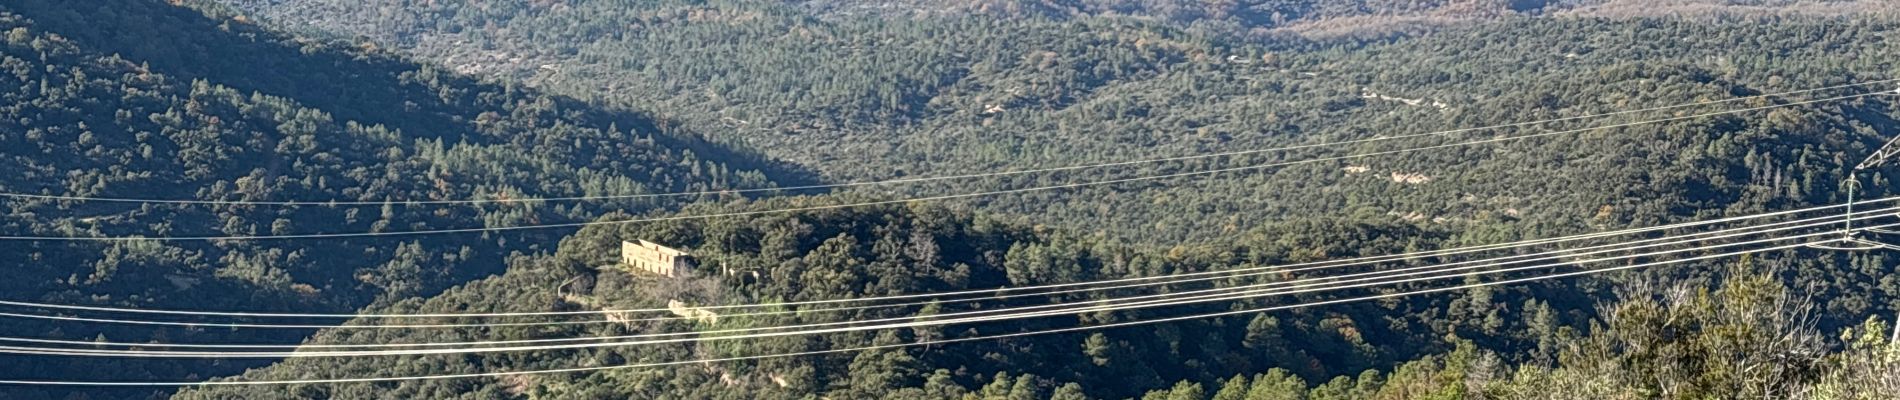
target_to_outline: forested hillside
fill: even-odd
[[[990,0],[956,1],[902,0],[798,0],[778,2],[820,17],[950,17],[973,14],[1010,18],[1047,18],[1130,17],[1184,25],[1197,29],[1238,33],[1251,36],[1289,36],[1368,38],[1427,32],[1441,28],[1498,19],[1558,15],[1580,15],[1622,17],[1687,16],[1702,18],[1772,15],[1843,15],[1890,11],[1878,0],[1291,0]],[[437,2],[385,1],[371,3],[377,7],[360,7],[361,3],[335,0],[202,0],[229,4],[259,15],[307,23],[340,33],[368,35],[380,40],[427,41],[444,26],[429,24],[444,14],[481,22],[484,29],[506,27],[526,10],[555,10],[599,7],[599,0]]]
[[[382,201],[632,194],[948,175],[1157,158],[1397,136],[1733,98],[1895,77],[1891,5],[1856,1],[1677,1],[1630,13],[1633,1],[984,1],[980,2],[681,0],[426,1],[228,0],[184,2],[27,0],[5,4],[7,116],[0,120],[0,166],[27,172],[0,178],[0,190],[31,193],[220,200],[324,199]],[[576,311],[833,299],[1154,276],[1474,245],[1838,203],[1847,168],[1900,131],[1891,95],[1234,173],[934,202],[844,208],[840,204],[1084,182],[1380,152],[1666,118],[1894,89],[1886,85],[1505,128],[1102,169],[851,189],[811,196],[671,198],[613,202],[370,206],[149,205],[26,199],[7,200],[6,233],[59,236],[192,236],[394,231],[733,213],[744,216],[595,226],[575,231],[312,241],[26,242],[0,247],[19,275],[0,288],[50,302],[190,309],[356,309],[387,313]],[[688,360],[915,343],[1384,294],[1434,286],[1425,283],[1006,322],[693,343],[422,357],[287,358],[226,381],[476,373],[672,362],[668,367],[400,382],[187,388],[177,398],[831,398],[966,399],[1853,398],[1885,390],[1848,377],[1893,369],[1880,320],[1900,307],[1892,253],[1798,250],[1598,276],[1090,331],[733,362],[699,363]],[[876,318],[915,319],[1011,302],[831,311],[790,305],[767,317],[472,329],[295,331],[89,329],[27,322],[0,328],[10,334],[137,341],[351,344],[518,340],[701,331]],[[140,372],[94,379],[206,379],[263,362],[21,358],[10,378],[62,377],[100,369]],[[620,242],[639,238],[687,249],[702,261],[692,277],[661,278],[618,267]],[[1398,18],[1430,25],[1364,35],[1320,34]],[[1896,194],[1883,169],[1861,173],[1864,197]],[[1301,278],[1291,272],[1171,288],[1177,290]],[[71,393],[25,389],[0,396],[35,398]],[[152,390],[82,393],[135,398]],[[1099,291],[1067,299],[1121,301]]]
[[[1856,375],[1879,372],[1896,359],[1882,339],[1882,322],[1857,323],[1862,316],[1883,313],[1849,305],[1874,300],[1855,291],[1829,289],[1830,279],[1872,283],[1892,258],[1803,250],[1625,275],[1609,281],[1561,281],[1120,328],[934,345],[831,353],[837,349],[884,346],[1347,298],[1434,286],[1427,284],[1282,296],[1148,310],[1104,312],[1014,321],[749,339],[509,352],[477,356],[397,356],[293,359],[231,379],[257,381],[601,368],[597,371],[435,380],[290,386],[303,398],[674,398],[1149,399],[1230,399],[1333,399],[1485,396],[1507,398],[1655,397],[1690,398],[1709,393],[1754,393],[1756,399],[1824,389],[1849,394],[1872,393]],[[1004,223],[935,207],[912,206],[590,228],[564,240],[556,254],[521,260],[504,276],[476,282],[424,301],[401,303],[380,311],[409,313],[619,310],[664,308],[672,301],[711,305],[854,298],[1249,268],[1461,244],[1460,234],[1399,224],[1357,224],[1317,218],[1261,229],[1232,246],[1150,254],[1125,245]],[[1013,302],[988,302],[980,306],[948,301],[917,306],[834,310],[830,305],[784,306],[807,311],[746,317],[735,310],[714,320],[681,319],[564,326],[410,330],[331,330],[314,337],[310,344],[436,343],[602,337],[889,319],[975,311]],[[615,266],[618,241],[638,237],[684,246],[702,258],[701,278],[662,278]],[[263,386],[187,389],[179,399],[219,399],[267,396],[285,389]],[[815,355],[628,368],[617,366],[819,351]],[[1786,274],[1809,294],[1840,293],[1821,302],[1787,291],[1771,277]],[[754,204],[757,210],[802,205],[804,200],[781,199]],[[1846,331],[1851,350],[1830,352],[1830,336]],[[1235,285],[1294,278],[1275,274],[1222,282]],[[1722,280],[1739,282],[1712,295],[1695,288]],[[1065,300],[1107,299],[1114,292],[1094,292]],[[1688,379],[1678,386],[1651,380],[1663,376]],[[1621,297],[1626,304],[1600,305],[1595,299]],[[1865,265],[1857,271],[1825,271],[1845,265]]]
[[[1249,235],[1244,246],[1160,255],[1142,253],[1124,245],[1011,225],[934,207],[916,206],[588,229],[563,241],[559,253],[523,263],[505,276],[474,283],[423,302],[397,305],[404,312],[636,309],[659,307],[676,298],[702,304],[831,299],[1120,278],[1386,253],[1445,242],[1448,234],[1403,226],[1304,221]],[[1557,349],[1564,317],[1544,303],[1532,301],[1522,310],[1469,304],[1472,298],[1515,295],[1474,291],[1457,297],[1240,316],[1150,327],[736,363],[695,364],[580,374],[300,387],[299,396],[320,397],[801,398],[816,395],[833,398],[1038,398],[1119,397],[1164,387],[1180,379],[1209,380],[1278,366],[1313,379],[1352,373],[1443,346],[1438,337],[1466,334],[1499,344]],[[678,345],[660,345],[520,353],[491,357],[400,357],[293,360],[241,377],[252,380],[464,371],[506,371],[657,362],[821,350],[1129,320],[1181,311],[1091,313],[1080,317]],[[717,322],[666,321],[523,330],[510,328],[389,332],[327,331],[312,342],[330,344],[521,339],[615,335],[905,317],[919,306],[750,317],[726,317]],[[657,278],[613,267],[612,246],[631,236],[691,247],[706,266],[758,273],[684,280]],[[181,398],[241,398],[276,388],[188,390]],[[1203,312],[1258,306],[1284,300],[1262,300],[1190,307]],[[923,305],[925,314],[968,311],[967,304]],[[1326,241],[1349,241],[1356,246],[1309,246]],[[1308,300],[1345,297],[1340,293],[1297,297]],[[796,202],[770,201],[755,207],[785,207]],[[546,287],[562,287],[569,295],[559,298]]]
[[[367,206],[284,206],[103,203],[24,198],[0,200],[0,228],[12,236],[88,237],[269,235],[509,226],[590,219],[608,210],[639,212],[691,199],[652,198],[582,204],[493,203],[476,206],[407,207],[405,201],[625,194],[769,186],[764,162],[667,131],[645,115],[599,108],[513,86],[491,85],[376,51],[280,36],[237,20],[215,19],[162,3],[130,0],[98,2],[28,1],[1,3],[0,99],[0,191],[51,195],[229,201],[391,201]],[[7,300],[165,308],[305,309],[345,312],[365,305],[433,294],[452,285],[502,271],[505,254],[546,250],[559,231],[425,237],[365,238],[309,241],[9,241],[0,247],[8,272],[0,287]],[[44,321],[8,321],[1,330],[13,335],[130,339],[212,339],[234,332],[200,329],[149,330],[107,325],[57,325]],[[157,365],[145,370],[107,368],[128,378],[204,376],[232,370],[207,363],[200,365]],[[0,367],[9,373],[98,371],[102,363],[25,361]],[[260,338],[294,341],[306,332],[277,332]],[[34,394],[8,391],[0,397],[37,398]]]
[[[1873,13],[1853,18],[1774,14],[1727,19],[1594,17],[1587,14],[1493,19],[1404,40],[1370,41],[1267,37],[1130,13],[1063,17],[944,12],[909,18],[822,11],[842,6],[904,2],[838,2],[818,8],[761,1],[388,1],[366,6],[316,0],[232,2],[288,27],[315,27],[403,50],[460,71],[513,79],[550,90],[649,110],[723,141],[798,163],[839,181],[961,174],[1248,150],[1528,121],[1798,89],[1888,76],[1893,60],[1859,55],[1888,53],[1895,20]],[[1505,154],[1479,148],[1272,169],[1159,191],[1139,183],[1069,194],[1010,196],[980,201],[987,208],[1033,221],[1151,244],[1215,240],[1289,214],[1392,215],[1455,225],[1505,215],[1537,222],[1578,221],[1609,205],[1612,218],[1634,219],[1632,194],[1676,210],[1823,197],[1840,178],[1789,169],[1877,143],[1873,120],[1827,104],[1819,113],[1741,114],[1755,123],[1675,124],[1536,139]],[[1119,167],[1117,174],[1153,173],[1377,151],[1589,126],[1595,121],[1572,122],[1295,151]],[[1091,172],[914,185],[929,193],[968,192],[1017,184],[1073,182],[1102,176]],[[1658,164],[1723,164],[1737,159],[1775,160],[1734,175],[1653,174]],[[1644,188],[1569,191],[1585,182],[1625,182],[1640,175]],[[1776,132],[1823,125],[1849,136],[1806,135],[1787,142]],[[1393,2],[1364,8],[1389,13],[1440,2]],[[1624,122],[1672,116],[1647,112],[1620,116]],[[1683,197],[1675,187],[1709,188]],[[1741,189],[1761,183],[1776,190]]]

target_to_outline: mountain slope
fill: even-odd
[[[1253,37],[1141,17],[948,12],[902,20],[752,2],[434,2],[370,18],[299,7],[320,2],[291,1],[275,16],[329,21],[436,62],[568,93],[633,104],[812,167],[839,181],[1104,162],[1345,140],[1584,115],[1887,78],[1894,64],[1883,57],[1896,21],[1883,17],[1601,18],[1582,13],[1546,18],[1498,18],[1410,37],[1365,42]],[[624,307],[655,306],[676,298],[707,302],[863,296],[904,288],[919,291],[957,288],[889,266],[919,264],[906,251],[955,236],[977,244],[956,253],[988,253],[969,274],[1021,285],[1053,280],[1142,276],[1485,243],[1840,202],[1844,168],[1899,131],[1890,99],[1874,98],[1410,154],[1091,189],[974,200],[978,216],[918,225],[945,211],[929,208],[841,211],[581,232],[531,268],[434,297],[416,310],[590,308],[538,288],[593,281],[591,297]],[[1411,358],[1479,347],[1516,366],[1554,364],[1591,330],[1597,307],[1629,282],[1718,282],[1739,275],[1774,277],[1812,300],[1827,333],[1893,310],[1892,256],[1787,251],[1754,258],[1542,284],[1076,334],[860,353],[520,378],[312,387],[306,396],[804,398],[1132,398],[1184,381],[1209,388],[1238,374],[1296,376],[1339,398],[1370,397],[1385,374],[1356,375],[1367,369],[1421,371]],[[362,374],[516,370],[665,361],[914,341],[923,336],[973,334],[960,328],[723,345],[663,346],[428,360],[296,360],[253,371],[246,378],[288,378],[336,370]],[[1713,106],[1326,149],[917,189],[942,193],[1082,181],[1399,149],[1719,111]],[[611,263],[611,245],[628,238],[656,238],[721,260],[773,272],[762,282],[712,277],[676,283],[592,267]],[[540,337],[541,332],[458,332],[373,338],[328,331],[317,342]],[[1135,312],[969,328],[981,334],[1163,315]],[[598,335],[707,329],[684,324],[564,330],[549,335]],[[1335,298],[1343,293],[1171,310],[1180,313]],[[183,398],[219,398],[267,393],[256,388],[189,391]],[[1893,194],[1885,170],[1862,175],[1876,196]],[[847,197],[769,200],[755,206],[844,202]],[[805,319],[728,321],[735,326]],[[1209,394],[1179,386],[1182,399]],[[1734,103],[1732,107],[1767,105],[1780,99]]]
[[[958,325],[726,340],[707,334],[708,341],[439,356],[297,358],[233,378],[251,381],[518,372],[573,368],[601,368],[588,371],[369,383],[292,385],[294,397],[515,398],[897,398],[901,399],[1132,398],[1174,385],[1175,398],[1206,399],[1183,387],[1220,382],[1237,375],[1272,374],[1293,386],[1275,385],[1274,392],[1306,393],[1304,382],[1322,383],[1310,398],[1369,398],[1371,393],[1432,393],[1418,387],[1465,392],[1432,376],[1493,383],[1483,394],[1513,389],[1495,373],[1504,365],[1524,365],[1522,393],[1536,393],[1537,383],[1581,391],[1570,375],[1547,375],[1538,366],[1587,354],[1620,364],[1632,374],[1613,390],[1631,393],[1651,387],[1640,374],[1647,353],[1617,347],[1619,338],[1644,337],[1672,346],[1707,346],[1666,352],[1679,377],[1728,367],[1695,363],[1745,341],[1776,341],[1780,325],[1742,332],[1729,330],[1772,319],[1761,306],[1837,309],[1790,322],[1809,340],[1878,311],[1850,309],[1881,292],[1837,291],[1830,278],[1864,283],[1891,269],[1892,256],[1801,250],[1601,276],[1107,329],[857,351],[836,350],[1250,309],[1424,289],[1452,282],[1299,294],[1184,306]],[[1364,256],[1454,245],[1469,233],[1395,224],[1352,223],[1323,218],[1293,221],[1249,233],[1234,247],[1191,248],[1155,255],[1118,243],[1006,223],[931,206],[887,207],[590,228],[564,240],[556,253],[523,260],[507,274],[378,311],[410,313],[664,309],[674,300],[697,305],[836,299],[1161,275]],[[520,328],[401,330],[330,330],[313,337],[310,344],[435,343],[686,334],[733,329],[889,319],[1044,303],[1034,297],[972,305],[952,300],[921,306],[820,310],[853,304],[782,306],[762,311],[801,311],[747,317],[744,310],[721,310],[717,320],[673,320]],[[615,245],[632,237],[684,247],[703,260],[696,274],[684,278],[659,277],[617,265]],[[1669,306],[1708,331],[1640,336],[1647,329],[1680,329],[1653,321],[1617,319],[1616,337],[1593,324],[1619,315],[1594,313],[1602,299],[1626,296],[1639,305],[1652,295],[1679,302]],[[1759,291],[1717,315],[1700,314],[1706,305],[1668,296],[1707,282],[1733,279],[1761,290],[1782,274],[1805,276],[1792,280],[1811,293],[1834,293],[1829,299]],[[281,393],[279,386],[193,388],[177,395],[182,399],[251,398]],[[1330,270],[1235,278],[1224,284],[1245,285],[1358,270]],[[1130,290],[1063,296],[1063,302],[1106,301],[1150,291]],[[1819,374],[1751,372],[1780,378],[1775,387],[1813,385]],[[822,199],[773,199],[753,206],[759,209],[814,204]],[[1693,281],[1671,292],[1645,290],[1640,282]],[[803,352],[819,354],[719,362],[700,360]],[[1850,376],[1858,370],[1803,365],[1800,370]],[[1738,354],[1739,361],[1791,360],[1775,354]],[[1742,381],[1712,373],[1698,388]],[[623,318],[669,317],[664,313],[627,313]],[[1171,292],[1207,288],[1204,283],[1173,286]],[[1801,353],[1801,360],[1816,360],[1826,353]],[[1404,265],[1427,265],[1441,260],[1418,259]]]
[[[1494,18],[1409,38],[1363,42],[1264,38],[1130,14],[1018,17],[951,11],[913,18],[888,18],[759,1],[382,2],[376,7],[344,7],[320,0],[246,3],[269,23],[335,29],[334,34],[367,38],[451,68],[516,80],[536,87],[648,109],[721,140],[790,160],[838,181],[963,174],[1263,149],[1511,123],[1721,99],[1886,77],[1893,64],[1882,58],[1853,56],[1889,52],[1896,19],[1873,12],[1846,17],[1610,18],[1574,13],[1535,18]],[[1739,135],[1682,123],[1558,136],[1508,144],[1268,169],[1172,191],[1137,183],[1072,195],[1007,196],[972,203],[1024,219],[1159,245],[1215,240],[1286,215],[1387,214],[1456,224],[1506,213],[1539,220],[1591,218],[1602,205],[1624,210],[1627,191],[1573,192],[1591,181],[1644,179],[1655,163],[1720,163],[1752,152],[1777,154],[1778,163],[1803,152],[1861,154],[1884,138],[1869,134],[1792,145],[1775,141],[1776,133]],[[900,193],[953,193],[1351,154],[1666,117],[1663,112],[1602,119],[1229,157],[990,180],[963,180],[902,188]],[[1722,206],[1745,194],[1733,192],[1679,198],[1678,210]],[[1700,175],[1664,175],[1641,193],[1667,193],[1680,185],[1704,185]],[[1858,116],[1827,122],[1853,132],[1883,132],[1884,121]],[[1759,175],[1727,177],[1775,186],[1808,172],[1758,170]],[[1747,194],[1765,203],[1812,195],[1776,189]],[[1658,141],[1668,142],[1636,163],[1618,159]],[[1423,177],[1430,183],[1397,183],[1392,176]],[[1839,178],[1799,184],[1812,189]],[[1713,105],[1677,111],[1718,111]],[[1717,152],[1693,152],[1714,142]]]
[[[1264,38],[1137,16],[945,13],[912,20],[818,12],[766,2],[437,2],[391,14],[429,40],[384,42],[428,60],[572,95],[638,106],[682,121],[680,126],[811,166],[836,181],[1034,167],[1247,149],[1572,116],[1885,78],[1893,21],[1882,17],[1754,19],[1509,18],[1369,43]],[[913,205],[586,229],[548,247],[560,234],[407,241],[4,247],[29,278],[4,283],[9,293],[46,293],[45,299],[184,308],[319,307],[400,311],[521,310],[830,298],[1235,268],[1529,238],[1839,202],[1844,168],[1899,131],[1889,98],[1868,99],[1413,154],[1091,189],[998,197],[944,207]],[[664,134],[564,107],[562,100],[504,86],[461,92],[424,76],[454,77],[424,66],[356,75],[305,75],[283,82],[195,65],[201,59],[282,52],[234,51],[175,58],[134,45],[151,23],[85,25],[96,7],[29,1],[7,9],[57,28],[48,34],[19,19],[24,45],[9,47],[19,133],[5,161],[36,172],[12,190],[218,198],[445,198],[529,194],[630,193],[771,184],[757,175],[663,145]],[[1372,369],[1392,369],[1421,354],[1455,353],[1465,342],[1522,365],[1551,363],[1591,325],[1594,307],[1627,281],[1725,281],[1731,272],[1776,278],[1812,297],[1827,332],[1894,310],[1891,255],[1787,252],[1761,256],[1731,270],[1714,263],[1585,279],[1067,335],[744,363],[457,381],[192,390],[182,398],[334,397],[875,398],[1136,397],[1182,381],[1205,384],[1278,369],[1315,383]],[[643,211],[673,204],[365,210],[221,208],[125,208],[23,202],[10,204],[7,228],[25,232],[255,232],[456,226],[593,219],[608,210]],[[1130,312],[1007,324],[721,344],[414,359],[291,360],[246,373],[251,378],[384,375],[549,368],[835,348],[1160,316],[1161,312]],[[1404,148],[1714,111],[1704,108],[1115,171],[1017,178],[1005,183],[1048,184]],[[312,343],[536,338],[703,329],[682,323],[537,330],[319,333]],[[685,247],[710,259],[703,279],[653,280],[612,268],[615,244],[639,237]],[[756,210],[1006,187],[966,182],[915,189],[685,206],[685,213]],[[110,331],[114,340],[255,341],[251,333]],[[193,20],[205,44],[266,33],[228,16]],[[323,86],[361,81],[405,100],[358,103]],[[69,376],[108,364],[31,358],[21,364],[64,368],[22,373]],[[1174,310],[1210,312],[1346,295],[1317,294]],[[1372,393],[1381,374],[1321,388],[1338,396]],[[155,3],[128,2],[119,18],[178,13]],[[1876,196],[1893,193],[1884,170],[1861,175]],[[514,250],[507,273],[450,289],[441,288],[502,269],[502,255]],[[174,377],[205,366],[159,364],[150,375]],[[720,266],[760,272],[764,279],[719,277]],[[25,324],[26,334],[94,335]],[[144,156],[139,132],[150,132],[154,155]],[[808,321],[804,315],[727,324]],[[320,116],[326,106],[363,122]],[[352,8],[380,12],[402,1]],[[168,73],[207,81],[185,85]]]
[[[492,85],[401,60],[385,53],[286,37],[228,18],[209,18],[188,9],[147,1],[99,2],[22,1],[0,4],[1,65],[0,154],[0,191],[55,195],[233,201],[323,200],[393,202],[366,206],[282,206],[141,204],[16,198],[0,201],[0,226],[8,235],[65,237],[266,235],[495,227],[588,220],[608,211],[643,212],[699,199],[657,198],[574,204],[402,205],[402,201],[632,194],[767,186],[771,164],[664,130],[649,118],[511,87]],[[506,254],[546,248],[539,242],[562,232],[537,232],[325,240],[126,242],[8,241],[0,250],[11,278],[0,283],[7,300],[149,308],[341,311],[435,293],[452,285],[505,270]],[[0,329],[9,335],[74,338],[295,341],[308,331],[260,333],[198,328],[171,329],[17,320]],[[93,376],[127,378],[202,377],[251,363],[216,362],[155,364],[143,369],[101,368],[103,360],[48,362],[44,358],[8,356],[23,359],[5,367],[10,376],[75,376],[81,371],[113,371]],[[33,399],[46,393],[9,391],[0,397]]]

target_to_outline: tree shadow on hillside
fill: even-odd
[[[116,54],[155,72],[185,80],[201,80],[241,90],[288,98],[330,113],[337,119],[397,128],[409,136],[478,144],[504,143],[509,139],[496,134],[483,134],[475,122],[485,114],[507,116],[525,104],[550,99],[564,122],[603,128],[614,126],[650,135],[661,147],[691,151],[700,158],[720,161],[737,170],[757,170],[782,186],[815,182],[815,173],[747,150],[724,147],[636,112],[594,106],[575,99],[541,94],[509,84],[492,84],[430,66],[421,65],[359,43],[354,49],[339,43],[292,37],[274,33],[239,19],[209,17],[199,11],[150,0],[16,0],[0,7],[31,19],[37,28],[63,36],[99,54]]]

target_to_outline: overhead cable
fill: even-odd
[[[1204,277],[1098,288],[1087,288],[1041,293],[1023,293],[990,297],[883,305],[811,309],[790,309],[761,312],[721,314],[720,318],[829,312],[930,304],[950,304],[1031,296],[1043,296],[1112,289],[1188,283],[1376,264],[1380,262],[1403,259],[1433,257],[1468,252],[1461,249],[1419,252],[1375,257],[1375,261],[1344,263],[1355,259],[1342,260],[1338,263],[1321,262],[1224,270],[1172,275]],[[486,328],[520,326],[547,326],[622,323],[694,319],[695,317],[677,316],[644,318],[617,318],[600,320],[419,324],[371,324],[349,325],[233,323],[211,322],[162,321],[135,319],[120,319],[0,312],[0,317],[24,318],[75,322],[215,328],[276,329],[409,329]],[[1732,237],[1763,232],[1770,232],[1836,224],[1843,216],[1836,214],[1826,216],[1712,231],[1591,246],[1436,265],[1440,266],[1457,265],[1512,259],[1549,259],[1532,257],[1559,255],[1600,254],[1606,251],[1581,253],[1581,251],[1608,248],[1627,248],[1633,244],[1675,240],[1667,243],[1645,245],[1640,248]],[[204,316],[226,316],[226,313],[63,306],[55,308],[95,310],[102,309],[123,312],[144,312],[175,315]],[[1761,217],[1786,213],[1777,212],[1631,230],[1635,232],[1670,229],[1682,226]],[[1900,206],[1857,212],[1853,215],[1869,215],[1900,211]],[[1600,234],[1592,234],[1544,240],[1552,243]],[[1863,202],[1876,203],[1900,199],[1895,197]],[[548,341],[585,340],[576,338],[546,340]],[[1815,207],[1798,211],[1832,208],[1828,207]],[[1690,239],[1707,235],[1719,235],[1708,238]],[[999,308],[980,312],[1000,312]],[[1775,229],[1765,228],[1794,225]],[[605,313],[624,312],[610,310]]]
[[[668,221],[693,220],[852,208],[929,201],[986,197],[1001,195],[1108,185],[1112,184],[1217,174],[1322,162],[1391,155],[1576,133],[1707,117],[1890,94],[1886,92],[1877,92],[1675,117],[1527,135],[1503,137],[1414,148],[1271,163],[1189,172],[1002,190],[909,198],[903,199],[736,212],[599,221],[472,228],[457,228],[398,231],[295,234],[202,236],[108,236],[104,237],[11,235],[0,236],[0,240],[25,241],[94,241],[117,242],[146,241],[245,241],[330,239],[483,233],[582,227]]]
[[[1212,318],[1326,305],[1464,290],[1545,280],[1730,257],[1805,247],[1806,243],[1800,243],[1693,257],[1504,280],[1347,298],[1183,316],[1137,320],[1103,324],[967,337],[926,340],[914,342],[797,352],[646,363],[516,371],[377,377],[259,380],[234,379],[207,381],[89,381],[12,379],[0,380],[0,385],[123,387],[256,386],[362,383],[395,382],[455,379],[492,378],[512,376],[594,372],[630,369],[810,356],[938,345],[1107,329],[1122,327]]]
[[[165,204],[270,206],[363,206],[571,202],[683,196],[688,197],[710,195],[797,191],[880,185],[889,185],[1031,174],[1225,157],[1271,152],[1344,145],[1507,128],[1531,126],[1550,123],[1666,110],[1859,87],[1896,82],[1900,79],[1886,79],[1816,88],[1620,111],[1487,126],[1391,136],[1378,136],[1362,139],[1316,143],[1240,151],[1068,166],[939,176],[765,188],[709,190],[683,192],[585,196],[431,200],[307,200],[273,201],[174,199],[58,195],[0,192],[0,198],[11,198],[66,201]]]
[[[581,349],[693,342],[722,341],[950,325],[1097,312],[1130,310],[1353,288],[1359,288],[1549,268],[1617,260],[1641,258],[1836,235],[1839,231],[1827,230],[1819,232],[1689,248],[1582,260],[1574,260],[1477,272],[1464,272],[1395,280],[1381,277],[1320,284],[1363,282],[1354,284],[1295,289],[1265,289],[1227,293],[1218,293],[1179,299],[1165,299],[1128,303],[1120,299],[1091,301],[1098,305],[1031,312],[1016,312],[1003,315],[921,320],[943,316],[915,316],[896,319],[910,322],[820,329],[803,329],[796,331],[718,335],[722,333],[748,331],[744,329],[717,330],[682,333],[699,337],[669,339],[547,345],[434,349],[262,352],[121,350],[109,349],[56,349],[16,346],[0,346],[0,353],[20,351],[78,356],[189,358],[302,358],[325,357],[399,356],[515,352]],[[654,334],[646,336],[682,336],[674,334]],[[1803,240],[1799,247],[1815,241]],[[1900,226],[1899,222],[1879,227]],[[1438,271],[1406,275],[1421,275]],[[1514,263],[1495,263],[1494,266]]]

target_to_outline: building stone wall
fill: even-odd
[[[624,263],[632,269],[669,277],[676,277],[690,274],[694,265],[691,256],[686,252],[657,244],[644,240],[636,241],[623,241],[622,252]]]

